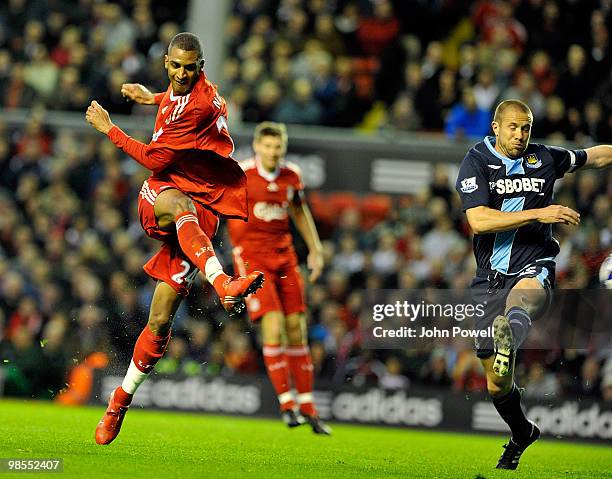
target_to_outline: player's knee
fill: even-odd
[[[280,344],[281,338],[281,332],[282,314],[279,312],[269,312],[264,315],[262,319],[262,339],[265,344]]]
[[[534,314],[542,305],[546,299],[546,292],[541,288],[536,289],[513,289],[508,296],[506,303],[506,311],[513,307],[520,307],[526,310],[530,314]]]
[[[305,343],[305,338],[301,327],[295,327],[293,328],[287,328],[287,337],[289,344],[294,345],[300,345]]]
[[[172,189],[162,192],[156,199],[154,208],[156,219],[160,228],[166,228],[175,222],[176,216],[182,213],[187,212],[197,213],[196,207],[190,198],[177,190]]]
[[[285,326],[287,337],[289,344],[294,345],[299,345],[306,344],[306,336],[305,319],[303,314],[292,314],[287,317]]]
[[[172,204],[172,212],[174,215],[174,217],[182,213],[187,212],[198,213],[193,202],[190,198],[185,195],[175,197]]]

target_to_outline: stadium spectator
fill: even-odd
[[[583,398],[593,397],[596,398],[601,397],[601,384],[602,380],[601,373],[601,364],[599,359],[589,354],[584,360],[582,364],[580,374],[570,387],[569,392],[571,394]]]
[[[425,384],[436,387],[448,387],[453,383],[448,373],[447,367],[446,352],[442,349],[433,349],[428,362],[424,365],[420,374],[420,378]]]
[[[406,390],[410,385],[410,379],[402,373],[402,364],[399,358],[393,355],[388,357],[385,363],[385,369],[378,379],[378,384],[381,388],[389,390]]]
[[[275,110],[272,117],[275,121],[287,123],[312,124],[316,124],[321,120],[323,113],[321,106],[313,95],[313,90],[309,81],[305,78],[297,78],[292,84],[291,88],[292,92],[291,97],[282,101]]]
[[[465,87],[462,92],[462,100],[451,108],[445,122],[445,133],[450,137],[459,139],[464,138],[474,139],[483,137],[489,132],[490,126],[490,111],[482,109],[477,105],[474,89],[470,87]]]
[[[553,373],[547,372],[543,364],[539,362],[535,362],[530,366],[525,385],[525,390],[524,394],[525,398],[545,399],[547,398],[552,399],[558,395],[560,387],[558,381]]]
[[[525,102],[531,106],[536,124],[543,116],[545,112],[545,98],[538,90],[532,74],[526,70],[518,73],[515,83],[502,92],[499,100],[514,99],[518,99]]]
[[[453,389],[457,391],[473,392],[478,391],[486,391],[487,384],[485,372],[479,360],[475,357],[471,351],[463,351],[459,356],[452,374],[453,380]]]
[[[567,52],[567,69],[561,72],[557,86],[556,92],[565,102],[568,108],[574,108],[579,111],[583,110],[584,105],[589,97],[595,89],[595,82],[589,69],[586,60],[586,54],[582,46],[575,44],[570,46]]]
[[[11,109],[18,108],[27,108],[33,106],[37,93],[26,81],[25,76],[25,69],[23,63],[16,62],[12,67],[8,81],[5,84],[6,86],[3,97],[4,98],[3,105],[7,108]]]
[[[594,100],[589,100],[585,106],[583,127],[582,132],[587,138],[586,142],[600,142],[612,138],[612,132],[610,123],[605,120],[602,105]]]
[[[400,25],[398,20],[393,14],[393,4],[388,0],[381,0],[373,3],[373,15],[364,17],[360,21],[356,32],[362,51],[365,55],[378,56],[395,40],[399,33],[400,29]]]
[[[535,52],[534,52],[530,59],[529,66],[531,72],[537,85],[538,90],[546,97],[549,97],[555,90],[557,79],[555,74],[552,68],[550,56],[545,52],[540,50]]]
[[[477,107],[490,113],[494,104],[500,93],[499,87],[495,82],[494,74],[492,70],[488,68],[484,68],[477,74],[477,80],[474,86],[474,94]]]
[[[411,97],[407,95],[399,95],[395,100],[391,106],[391,110],[385,122],[381,127],[383,129],[406,131],[419,131],[422,123],[420,117],[415,108],[414,103]]]
[[[537,138],[548,138],[552,135],[561,136],[564,140],[568,140],[574,135],[570,124],[566,116],[565,105],[562,99],[556,96],[551,96],[546,101],[546,115],[538,122],[534,126],[533,136]]]

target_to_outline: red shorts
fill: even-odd
[[[163,242],[159,252],[154,255],[143,267],[144,271],[153,278],[165,282],[175,289],[182,297],[187,295],[194,279],[199,271],[181,251],[175,229],[167,231],[159,229],[155,216],[154,209],[155,199],[160,192],[166,189],[175,188],[175,186],[159,180],[150,178],[144,182],[139,194],[138,205],[138,211],[141,225],[148,236]],[[199,203],[194,201],[200,226],[206,235],[211,238],[215,235],[220,220],[216,214]]]
[[[279,311],[286,315],[305,311],[304,284],[298,265],[297,257],[292,247],[281,251],[249,252],[240,247],[236,247],[233,251],[235,270],[242,275],[257,270],[264,273],[265,279],[263,286],[257,293],[248,297],[246,303],[251,321],[259,320],[266,312]]]

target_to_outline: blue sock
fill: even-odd
[[[514,349],[518,349],[525,340],[529,331],[531,324],[531,319],[526,310],[518,306],[514,306],[507,312],[506,316],[510,325],[513,335],[513,345]]]

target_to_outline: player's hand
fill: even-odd
[[[134,83],[127,83],[122,85],[121,90],[121,94],[126,98],[140,104],[147,105],[151,105],[155,104],[155,99],[154,94],[149,91],[146,87],[140,84]]]
[[[107,134],[114,125],[111,120],[109,114],[98,102],[93,100],[87,110],[86,115],[86,119],[94,128],[102,133]]]
[[[321,252],[316,250],[310,252],[307,258],[307,265],[311,272],[309,278],[309,282],[315,282],[321,274],[324,266],[323,256]]]
[[[545,208],[539,209],[538,220],[541,223],[549,224],[554,223],[562,223],[577,226],[580,222],[580,214],[570,208],[560,205],[551,205]]]

